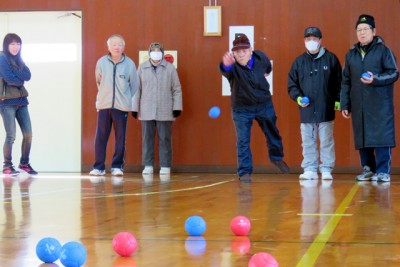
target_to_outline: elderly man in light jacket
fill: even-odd
[[[150,45],[149,50],[150,59],[139,65],[138,71],[139,79],[139,88],[133,99],[133,108],[132,117],[141,119],[142,129],[142,160],[144,167],[142,174],[147,175],[153,173],[154,158],[154,147],[156,132],[157,130],[158,136],[160,167],[160,175],[169,175],[171,170],[172,158],[172,125],[174,120],[181,114],[182,108],[182,93],[179,78],[175,67],[170,63],[163,59],[164,53],[164,49],[162,44],[155,42]]]
[[[95,161],[93,168],[89,175],[102,176],[106,174],[105,166],[107,142],[113,126],[115,134],[115,150],[111,164],[111,175],[122,176],[125,158],[125,145],[127,122],[128,115],[132,110],[132,100],[138,86],[138,77],[135,63],[124,53],[125,41],[121,35],[115,34],[107,39],[107,44],[109,53],[101,57],[97,62],[95,72],[96,83],[98,89],[96,101],[96,107],[98,114],[95,142]]]

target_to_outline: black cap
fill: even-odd
[[[370,15],[365,14],[361,14],[363,15],[360,15],[356,23],[355,29],[358,25],[364,23],[370,25],[373,30],[375,28],[375,24],[374,17]]]
[[[319,28],[315,27],[309,27],[305,29],[304,33],[304,37],[307,37],[312,35],[319,38],[322,38],[322,34]]]

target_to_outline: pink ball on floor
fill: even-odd
[[[259,252],[261,253],[257,253],[252,256],[248,264],[248,267],[279,267],[279,265],[277,261],[272,255],[265,252]]]
[[[243,216],[236,216],[231,220],[230,227],[233,233],[237,236],[244,236],[248,234],[251,228],[251,223],[249,219],[247,217]]]
[[[119,232],[119,233],[115,235],[112,241],[112,246],[115,252],[121,256],[125,257],[129,257],[130,256],[136,251],[137,247],[137,241],[136,239],[131,233],[127,232]]]

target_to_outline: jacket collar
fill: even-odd
[[[150,61],[151,60],[148,60],[143,63],[143,68],[151,68],[152,66],[152,65]],[[165,59],[163,59],[157,67],[163,66],[161,67],[166,67],[167,63]]]
[[[313,59],[317,59],[320,58],[325,54],[326,50],[322,45],[319,50],[318,55]],[[311,57],[311,53],[310,55],[309,51],[307,51],[304,53]]]
[[[122,53],[122,56],[120,60],[116,64],[120,63],[124,61],[126,56],[125,53]],[[110,52],[109,54],[108,52],[107,57],[112,63],[113,61],[113,60]]]
[[[384,41],[382,37],[378,36],[375,36],[372,41],[372,43],[370,47],[370,48],[378,44],[380,44],[384,45]],[[356,49],[357,50],[359,49],[360,45],[359,41],[358,43],[354,44],[352,48],[350,49],[352,50]]]

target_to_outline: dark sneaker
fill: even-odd
[[[38,172],[37,172],[31,167],[29,163],[27,164],[22,164],[20,163],[18,168],[21,170],[22,170],[29,174],[38,174]]]
[[[12,166],[3,166],[3,174],[12,175],[18,175],[20,172],[16,170],[15,170],[14,166],[10,165]]]
[[[251,179],[250,174],[245,174],[241,176],[240,175],[239,179],[241,182],[246,183],[251,183]]]
[[[369,166],[364,166],[363,168],[363,172],[360,174],[356,176],[356,180],[359,181],[368,181],[372,180],[372,179],[374,175],[375,174],[371,171]]]
[[[290,170],[289,169],[288,165],[282,160],[271,160],[272,163],[279,168],[280,171],[285,174],[288,174]]]

